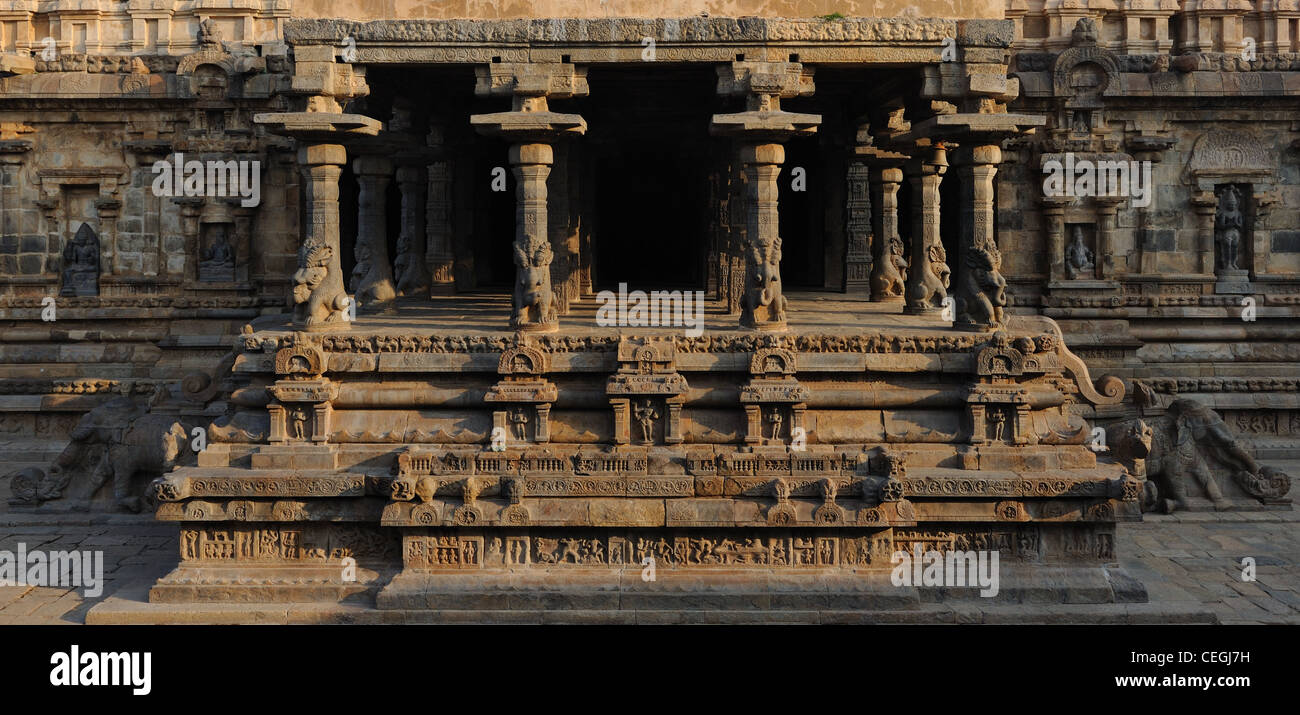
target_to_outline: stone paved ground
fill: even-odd
[[[1147,586],[1152,603],[1185,606],[1199,604],[1215,613],[1222,623],[1300,623],[1300,512],[1194,513],[1147,517],[1145,523],[1120,525],[1118,548],[1125,568]],[[45,550],[103,549],[106,582],[102,596],[89,600],[68,589],[37,587],[0,587],[0,624],[83,624],[88,609],[120,588],[142,597],[150,583],[176,566],[176,525],[154,523],[146,517],[111,516],[66,518],[58,525],[48,524],[53,517],[21,514],[0,514],[0,550],[15,551],[19,542]],[[1240,562],[1248,556],[1256,560],[1256,581],[1242,582]]]

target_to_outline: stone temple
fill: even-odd
[[[352,604],[377,617],[502,621],[555,613],[762,621],[796,611],[850,620],[908,615],[929,600],[979,598],[968,590],[897,587],[889,579],[895,551],[997,551],[1007,603],[1120,604],[1146,601],[1146,587],[1117,566],[1115,526],[1152,510],[1290,510],[1288,466],[1300,457],[1300,7],[1293,2],[963,0],[902,2],[612,0],[606,3],[224,2],[12,1],[0,9],[0,450],[10,510],[145,512],[177,525],[177,566],[129,613],[101,606],[90,620],[195,618],[220,604]]]

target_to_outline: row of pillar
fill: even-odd
[[[448,193],[449,175],[447,162],[425,163],[418,158],[400,162],[378,154],[363,154],[352,161],[352,168],[358,182],[358,223],[355,247],[356,265],[349,286],[361,310],[367,312],[386,312],[391,310],[393,301],[400,296],[419,296],[453,293],[452,263],[453,257]],[[400,225],[396,256],[390,257],[388,247],[387,192],[394,178],[401,196]]]
[[[958,287],[950,303],[951,272],[940,234],[940,184],[948,170],[951,143],[920,137],[911,156],[881,151],[859,159],[868,164],[872,209],[870,292],[873,300],[903,301],[905,314],[933,314],[952,306],[956,327],[986,331],[1004,323],[1005,282],[1000,274],[1001,258],[994,241],[993,181],[1001,155],[998,145],[978,143],[959,152],[958,168],[963,187]],[[477,132],[506,138],[516,187],[515,282],[510,324],[514,330],[544,332],[558,329],[559,305],[553,288],[551,267],[556,251],[548,220],[547,180],[555,160],[553,145],[565,137],[584,134],[587,125],[579,115],[550,112],[546,98],[586,95],[585,73],[572,65],[496,64],[480,69],[477,91],[482,96],[512,96],[512,110],[470,117]],[[812,94],[811,74],[796,63],[737,62],[719,70],[719,92],[745,97],[746,111],[713,116],[712,132],[737,139],[744,182],[744,286],[739,305],[741,326],[757,330],[784,330],[787,304],[781,286],[778,184],[786,138],[815,132],[821,117],[781,110],[780,98]],[[357,261],[352,288],[362,309],[386,310],[397,296],[451,291],[451,233],[446,210],[446,163],[417,160],[400,162],[373,153],[360,156],[352,164],[359,183]],[[333,314],[345,303],[338,261],[338,178],[344,159],[337,144],[306,145],[299,157],[307,183],[308,221],[295,285],[300,321],[319,330],[340,320]],[[385,193],[394,175],[402,195],[402,230],[395,262],[388,256]],[[910,263],[905,261],[898,232],[897,191],[903,180],[909,181],[913,197]],[[332,230],[334,251],[327,259],[311,250],[327,243]],[[316,267],[326,273],[312,284]]]

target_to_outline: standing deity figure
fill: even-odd
[[[650,399],[646,399],[640,405],[635,408],[635,417],[641,429],[643,442],[648,443],[653,442],[653,428],[655,420],[659,417],[657,410],[655,410]]]
[[[1242,197],[1240,191],[1236,186],[1228,185],[1219,194],[1218,210],[1215,220],[1216,229],[1215,236],[1218,253],[1218,267],[1222,270],[1241,271],[1239,264],[1240,241],[1244,230],[1244,213],[1242,209]]]
[[[768,421],[772,426],[771,435],[771,439],[775,440],[780,439],[783,417],[780,409],[773,409],[768,415]]]
[[[513,426],[516,438],[521,442],[526,441],[526,426],[529,420],[526,411],[522,408],[518,408],[510,413],[510,420]]]
[[[299,407],[293,409],[291,413],[294,438],[298,440],[304,440],[307,415],[304,408]]]
[[[1006,414],[1002,408],[998,407],[991,410],[989,416],[993,427],[994,439],[998,441],[1004,440],[1006,418]]]
[[[1066,252],[1066,265],[1067,277],[1071,279],[1082,277],[1089,278],[1093,277],[1095,266],[1094,254],[1087,246],[1084,240],[1082,226],[1077,224],[1072,227],[1070,244]]]

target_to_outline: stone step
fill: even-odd
[[[551,611],[538,609],[516,610],[381,610],[359,604],[275,604],[239,603],[159,604],[114,595],[90,610],[85,619],[89,625],[168,624],[234,625],[239,624],[693,624],[1082,624],[1216,624],[1216,615],[1198,603],[1150,604],[1073,604],[971,607],[924,603],[915,609],[878,611],[843,609],[809,610],[623,610],[581,610]]]

